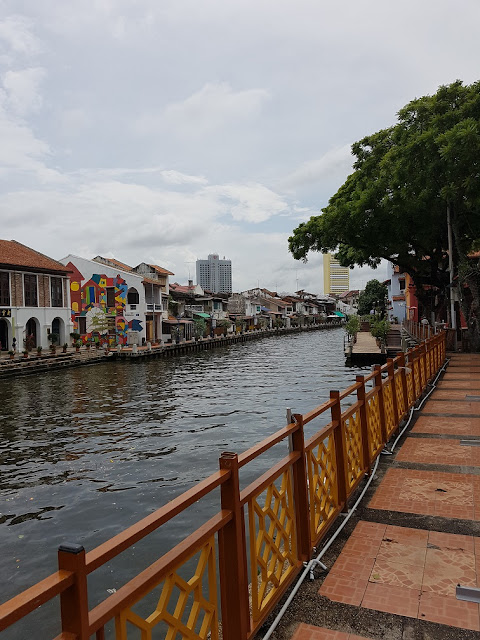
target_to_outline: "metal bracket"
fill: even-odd
[[[456,598],[459,600],[467,601],[471,602],[480,603],[480,588],[472,587],[465,587],[457,584],[456,591]]]

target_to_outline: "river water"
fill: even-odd
[[[82,544],[89,550],[144,517],[218,468],[218,458],[223,450],[242,452],[285,424],[286,407],[302,414],[326,400],[330,389],[343,389],[353,382],[356,370],[344,367],[342,328],[267,338],[165,360],[111,363],[53,372],[0,382],[0,597],[2,602],[56,570],[57,545],[67,541]],[[99,571],[89,583],[93,605],[108,595],[108,589],[117,588],[219,509],[214,496],[191,507],[188,512]],[[59,631],[50,608],[44,606],[21,630],[20,623],[4,634],[6,638],[23,638],[40,624],[44,631],[35,637],[51,637]],[[285,444],[282,450],[264,455],[242,473],[243,486],[285,453]]]

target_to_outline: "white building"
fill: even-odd
[[[214,293],[232,293],[232,271],[231,260],[220,260],[218,254],[210,254],[207,260],[196,260],[196,270],[197,282],[202,288]]]
[[[26,346],[31,349],[39,346],[46,348],[50,343],[48,339],[49,335],[55,335],[57,343],[62,344],[69,340],[70,333],[73,329],[70,312],[69,277],[68,269],[62,264],[16,241],[0,240],[0,341],[2,350],[11,349],[21,350]]]

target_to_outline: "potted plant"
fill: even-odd
[[[42,350],[43,349],[42,346],[37,346],[37,355],[40,356],[41,356]]]
[[[67,353],[68,344],[66,343],[64,343],[63,346],[63,353]]]
[[[11,361],[12,360],[13,360],[15,355],[15,351],[11,350],[8,351],[8,353]]]
[[[75,346],[76,342],[80,339],[81,335],[77,332],[73,332],[69,334],[72,339],[72,347]]]
[[[50,343],[50,349],[53,355],[56,351],[56,346],[58,342],[59,338],[58,334],[54,333],[50,333],[47,337]]]
[[[22,353],[23,353],[23,357],[26,358],[28,358],[29,354],[28,350],[26,349],[24,349]]]
[[[79,352],[80,350],[81,344],[82,346],[82,341],[78,339],[75,342],[75,346],[76,352]]]

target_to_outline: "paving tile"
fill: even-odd
[[[419,590],[406,588],[385,584],[380,584],[369,582],[362,600],[361,607],[409,617],[416,618],[418,613],[420,592]]]
[[[332,630],[303,623],[301,623],[292,637],[292,640],[350,640],[351,636],[350,634],[344,632]]]
[[[361,602],[368,584],[366,580],[356,580],[351,576],[349,572],[345,573],[339,571],[328,574],[319,591],[321,595],[338,602],[359,606]]]
[[[381,543],[381,539],[375,540],[369,540],[365,538],[356,537],[348,539],[344,546],[342,553],[348,553],[358,557],[369,558],[374,559],[376,556]]]
[[[330,571],[330,574],[341,574],[345,577],[350,576],[353,581],[360,580],[368,581],[374,564],[374,558],[369,558],[353,552],[350,553],[343,551],[338,558]]]
[[[480,631],[479,608],[478,604],[458,600],[453,597],[424,592],[426,593],[421,593],[418,618],[454,627]]]
[[[381,558],[387,560],[410,565],[423,566],[425,562],[426,552],[426,544],[422,547],[399,543],[395,541],[388,541],[384,540],[381,544],[377,556],[377,560]]]
[[[429,537],[429,532],[421,529],[415,529],[391,525],[387,525],[384,536],[384,540],[391,540],[399,543],[417,547],[426,548]]]
[[[437,384],[437,390],[444,390],[445,388],[458,389],[480,389],[480,380],[472,380],[470,376],[465,379],[459,379],[445,378]]]
[[[455,591],[457,583],[466,586],[476,586],[475,556],[473,552],[461,550],[435,549],[428,548],[426,557],[422,588],[422,592],[432,592],[443,595],[455,597]]]
[[[463,436],[467,435],[476,436],[480,436],[480,418],[464,417],[460,418],[454,417],[432,416],[420,416],[417,420],[412,430],[412,433],[442,434]]]
[[[428,400],[423,409],[425,413],[453,414],[470,415],[480,415],[480,403],[476,402],[442,401]]]
[[[403,563],[398,560],[393,560],[389,558],[378,557],[374,565],[368,582],[378,583],[418,590],[421,590],[424,569],[423,564],[417,565]]]
[[[460,440],[450,440],[430,438],[426,439],[408,438],[401,448],[397,455],[397,461],[404,461],[427,464],[440,465],[473,465],[472,452],[473,447],[466,447],[460,444]]]
[[[475,540],[472,536],[456,534],[451,534],[442,532],[430,531],[428,534],[428,543],[429,547],[434,546],[443,549],[463,550],[471,552],[475,552]]]
[[[352,538],[359,537],[367,538],[371,540],[377,540],[380,542],[383,538],[386,529],[386,525],[372,522],[360,521],[356,526],[351,535]]]

